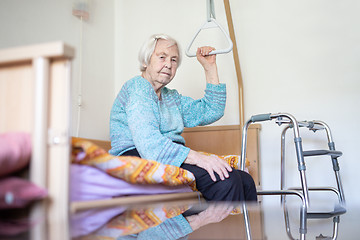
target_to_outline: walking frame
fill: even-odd
[[[244,125],[242,135],[241,162],[241,170],[245,170],[246,145],[248,128],[251,124],[276,119],[276,123],[280,126],[284,124],[286,125],[281,134],[281,182],[280,190],[259,190],[257,195],[280,195],[284,212],[287,234],[290,239],[294,239],[291,233],[288,212],[286,205],[286,195],[296,195],[301,199],[302,203],[300,214],[300,226],[299,231],[300,235],[300,239],[305,239],[307,231],[307,219],[314,219],[333,218],[334,225],[332,239],[336,239],[338,230],[339,216],[346,212],[345,203],[345,198],[340,175],[338,158],[342,156],[342,152],[335,150],[335,144],[329,126],[322,121],[298,121],[290,114],[284,113],[270,114],[261,114],[252,116]],[[334,170],[337,187],[313,187],[309,188],[306,177],[306,172],[305,157],[318,156],[326,155],[331,157],[333,170]],[[301,184],[301,188],[285,188],[285,137],[287,130],[292,128],[293,132],[296,155]],[[328,191],[337,194],[339,204],[330,212],[312,212],[308,211],[310,203],[309,196],[309,191]],[[329,150],[318,150],[304,151],[300,134],[300,127],[316,132],[320,130],[325,130],[326,132]],[[245,201],[242,206],[244,214],[244,220],[247,239],[251,239],[251,232],[248,214]]]

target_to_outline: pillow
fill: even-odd
[[[228,163],[229,165],[235,169],[240,170],[241,168],[240,164],[241,158],[241,156],[239,155],[218,155],[210,153],[202,152],[200,153],[202,153],[209,156],[216,156],[222,159]],[[246,157],[245,162],[245,171],[248,172],[248,169],[246,169],[250,166],[250,162]]]
[[[152,160],[148,160],[136,157],[124,156],[114,156],[107,153],[107,152],[91,142],[78,138],[72,137],[72,162],[75,163],[87,165],[95,167],[105,172],[114,177],[122,179],[130,183],[143,184],[163,184],[169,186],[176,186],[186,184],[190,186],[195,190],[195,178],[192,173],[184,169],[175,166],[163,164]]]
[[[30,160],[31,154],[31,138],[30,134],[26,133],[18,132],[12,132],[10,133],[6,133],[0,134],[0,177],[4,176],[22,169],[28,165]]]
[[[42,199],[47,196],[47,191],[26,180],[20,178],[14,177],[8,177],[0,180],[0,209],[21,208],[26,207],[30,203],[36,200]]]

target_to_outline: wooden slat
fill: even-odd
[[[75,50],[71,47],[62,42],[58,41],[59,42],[55,42],[40,44],[26,46],[3,49],[0,49],[0,65],[5,64],[10,64],[15,62],[19,62],[30,61],[35,58],[39,57],[50,58],[65,58],[69,59],[73,58],[75,54]]]
[[[130,205],[146,203],[146,204],[158,202],[178,201],[185,200],[199,200],[201,195],[197,192],[188,192],[186,193],[179,193],[163,194],[149,195],[127,196],[108,199],[104,199],[87,201],[77,201],[71,203],[71,212],[74,213],[80,211],[101,207],[110,207],[122,205]]]
[[[0,132],[11,132],[18,131],[31,133],[33,132],[34,118],[34,75],[31,62],[14,66],[0,66]]]
[[[233,43],[233,50],[232,50],[235,67],[238,84],[239,104],[239,114],[240,126],[244,126],[244,121],[245,123],[244,116],[244,96],[243,81],[242,77],[238,52],[235,35],[233,22],[232,17],[229,0],[224,0],[224,3],[226,15],[228,26],[230,37]]]
[[[71,64],[69,60],[57,59],[51,62],[51,74],[49,86],[49,122],[48,145],[48,189],[50,200],[47,211],[48,217],[48,223],[49,239],[59,240],[65,237],[69,230],[68,225],[66,222],[69,217],[69,192],[70,170],[70,155],[69,157],[71,143],[69,141],[70,117],[70,87],[71,83],[70,78],[71,77],[70,68]]]

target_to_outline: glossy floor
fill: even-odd
[[[116,239],[120,240],[135,239],[236,239],[258,239],[331,239],[351,240],[360,238],[360,208],[348,206],[347,212],[334,217],[328,214],[319,215],[314,219],[302,214],[302,201],[287,199],[287,204],[283,205],[278,201],[267,202],[263,200],[260,204],[222,203],[207,203],[203,201],[188,200],[179,202],[161,202],[145,205],[137,205],[117,206],[110,208],[99,208],[78,212],[72,215],[69,223],[71,239]],[[25,232],[11,233],[7,230],[7,236],[3,235],[0,239],[30,239],[30,234]],[[326,202],[320,202],[312,206],[323,213],[331,212],[333,205]],[[248,214],[250,222],[247,228],[244,222],[244,212]],[[5,228],[4,221],[0,230]],[[248,237],[246,233],[248,229]]]

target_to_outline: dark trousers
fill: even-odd
[[[196,181],[196,186],[200,193],[201,192],[204,198],[209,201],[257,201],[257,196],[255,184],[252,177],[246,172],[239,170],[233,169],[233,171],[229,172],[229,178],[225,178],[225,180],[221,180],[219,176],[215,173],[217,181],[214,182],[206,170],[195,165],[183,163],[180,167],[185,169],[189,171],[194,174]],[[122,154],[122,156],[134,156],[141,157],[136,149],[132,149]]]
[[[219,176],[215,173],[216,181],[214,182],[206,170],[195,165],[185,164],[184,162],[181,167],[193,173],[195,177],[196,181],[196,187],[202,194],[205,199],[211,201],[257,201],[257,196],[255,184],[252,177],[246,172],[239,170],[233,169],[233,171],[229,172],[229,178],[226,178],[222,181]]]

